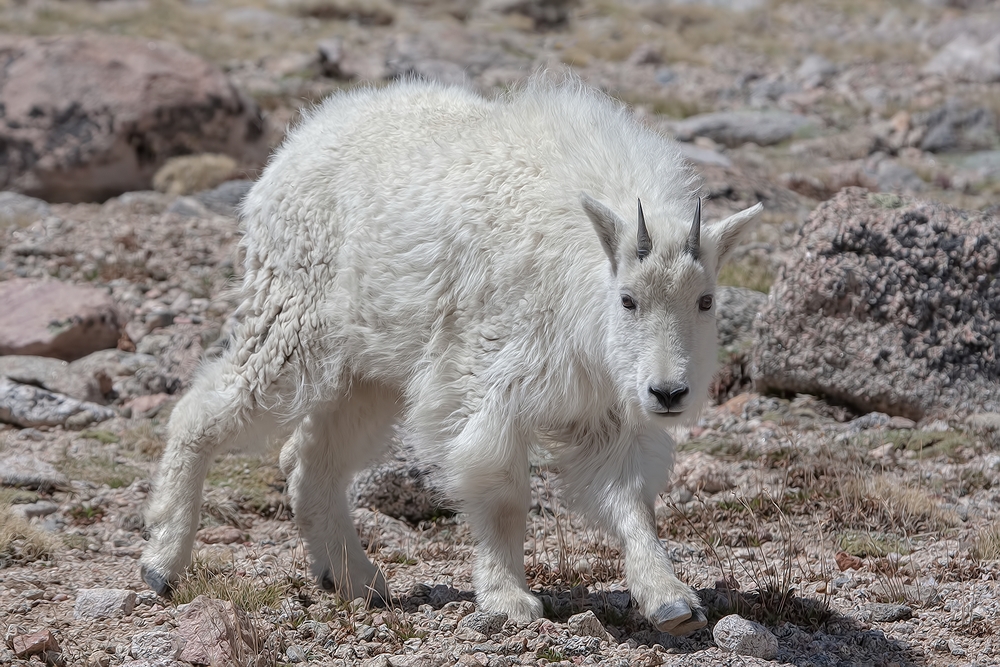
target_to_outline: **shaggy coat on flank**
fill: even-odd
[[[664,429],[695,416],[707,392],[717,350],[713,290],[720,265],[749,227],[760,205],[703,228],[691,174],[675,145],[640,125],[623,106],[576,82],[553,84],[538,80],[493,101],[457,87],[412,81],[330,97],[292,131],[242,205],[246,259],[243,318],[224,357],[206,367],[172,414],[167,448],[148,515],[153,537],[142,559],[144,580],[164,593],[188,564],[199,517],[203,479],[216,452],[290,435],[281,453],[297,520],[320,584],[345,596],[388,597],[385,579],[363,553],[344,494],[352,475],[383,453],[397,421],[411,434],[421,457],[443,470],[449,492],[462,504],[478,542],[474,578],[479,607],[523,622],[541,616],[542,606],[525,584],[523,545],[529,494],[529,450],[536,445],[551,450],[568,495],[580,510],[621,539],[630,591],[644,613],[662,630],[682,635],[706,624],[694,592],[677,579],[656,534],[652,503],[669,478],[674,446]]]

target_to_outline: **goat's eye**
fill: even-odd
[[[714,300],[712,294],[708,294],[702,296],[699,300],[698,305],[700,311],[708,311],[712,308]]]
[[[627,295],[622,295],[621,300],[624,307],[629,310],[636,310],[637,305],[631,296]]]

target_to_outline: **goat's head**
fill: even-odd
[[[715,290],[719,269],[751,227],[762,206],[757,205],[714,224],[701,226],[701,199],[694,204],[692,217],[684,221],[651,218],[665,215],[659,207],[649,209],[650,225],[640,199],[634,221],[630,222],[603,203],[584,193],[581,202],[595,229],[610,263],[610,279],[606,313],[612,368],[625,400],[656,419],[694,415],[706,395],[716,363],[716,319]]]

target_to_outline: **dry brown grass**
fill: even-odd
[[[835,498],[831,508],[836,522],[843,526],[890,532],[896,530],[910,534],[943,531],[957,526],[961,521],[955,512],[945,509],[926,491],[913,485],[905,479],[884,474],[871,477],[858,477],[847,480],[840,488],[839,496]]]
[[[975,542],[971,550],[971,555],[978,561],[995,561],[1000,560],[1000,521],[994,519],[994,522],[979,533],[976,537]]]
[[[385,0],[295,0],[291,6],[296,13],[303,16],[329,20],[353,21],[365,25],[388,25],[394,22],[396,15],[394,6]]]
[[[0,569],[41,560],[50,560],[55,550],[55,540],[49,535],[41,531],[13,512],[12,505],[14,494],[6,489],[0,489]]]

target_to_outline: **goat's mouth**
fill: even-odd
[[[675,418],[679,417],[683,414],[684,410],[649,410],[650,413],[657,416],[667,418]]]

